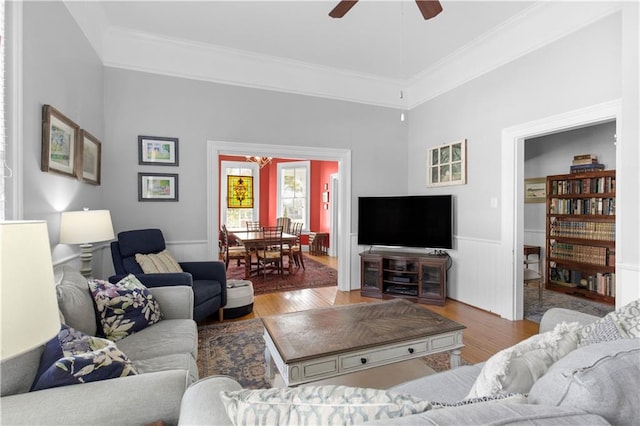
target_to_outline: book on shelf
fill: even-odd
[[[564,287],[579,288],[607,296],[615,297],[616,293],[616,286],[615,273],[586,273],[582,271],[569,269],[556,266],[550,269],[550,283]]]
[[[597,160],[597,156],[594,154],[582,154],[578,155],[574,155],[573,160],[586,160],[586,159],[590,160],[594,159]]]
[[[597,164],[598,162],[597,156],[592,154],[586,154],[582,155],[578,155],[574,156],[572,163],[572,165],[586,165]]]
[[[588,164],[574,165],[570,166],[570,172],[574,174],[577,173],[584,173],[588,172],[601,171],[605,169],[605,165],[601,163],[595,163],[591,164],[592,163]]]

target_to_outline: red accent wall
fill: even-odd
[[[309,229],[314,232],[329,232],[330,220],[330,209],[324,209],[322,199],[325,184],[330,185],[330,176],[338,172],[338,163],[333,161],[311,160],[310,193],[310,224]],[[268,225],[275,225],[277,214],[277,164],[283,162],[299,161],[301,160],[274,158],[271,163],[263,167],[260,171],[260,215],[259,219],[261,223]],[[219,166],[222,161],[246,161],[243,156],[219,155]],[[307,244],[307,238],[303,236],[303,244]],[[225,184],[219,176],[219,185]],[[329,193],[329,203],[334,201]],[[221,205],[225,200],[219,200]]]

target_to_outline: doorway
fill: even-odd
[[[616,134],[620,135],[621,111],[621,102],[617,100],[527,123],[504,129],[502,133],[501,154],[502,173],[501,248],[501,258],[510,260],[503,263],[504,282],[500,297],[505,306],[509,306],[505,318],[512,320],[519,320],[523,318],[523,268],[518,267],[523,264],[524,224],[524,207],[524,141],[528,139],[609,121],[616,121]],[[623,165],[620,158],[620,149],[615,153],[619,176],[624,175],[620,169]],[[619,215],[616,219],[616,238],[618,241],[621,230]]]
[[[338,290],[343,291],[351,290],[350,274],[351,266],[350,241],[351,213],[351,151],[346,149],[294,146],[267,145],[250,143],[219,141],[209,140],[207,146],[207,237],[210,254],[213,258],[217,258],[217,227],[219,211],[218,189],[219,185],[219,155],[259,155],[283,158],[303,158],[311,160],[334,161],[338,163],[338,172],[337,187],[334,200],[337,207],[337,227],[331,232],[335,234],[337,252],[342,254],[338,263]]]

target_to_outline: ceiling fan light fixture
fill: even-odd
[[[330,17],[335,18],[341,18],[356,4],[358,0],[342,0],[333,8],[329,14]]]
[[[427,20],[432,18],[438,15],[443,9],[439,1],[429,0],[416,0],[416,3],[424,19]]]
[[[427,20],[437,16],[443,9],[439,1],[435,0],[415,0],[418,7],[424,19]],[[329,12],[329,16],[333,18],[341,18],[356,4],[358,0],[342,0]]]

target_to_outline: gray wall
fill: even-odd
[[[406,176],[404,172],[407,168],[406,126],[400,121],[397,110],[346,102],[176,78],[112,68],[105,68],[105,112],[107,145],[103,156],[105,203],[110,206],[117,231],[149,226],[161,226],[168,240],[200,240],[206,238],[206,140],[299,146],[343,148],[352,150],[352,186],[353,206],[358,195],[377,193],[406,193]],[[171,136],[180,138],[180,167],[138,166],[137,135]],[[180,201],[176,203],[137,202],[137,172],[180,173]],[[357,225],[352,218],[352,229]]]
[[[54,261],[71,256],[78,251],[77,247],[58,245],[60,212],[67,210],[81,210],[84,206],[93,209],[105,208],[103,201],[103,187],[86,184],[72,178],[40,171],[42,139],[42,106],[49,103],[69,118],[101,140],[104,148],[109,143],[104,138],[104,102],[103,91],[104,69],[100,60],[63,4],[59,2],[23,2],[24,21],[23,34],[23,118],[24,122],[22,147],[23,163],[18,170],[23,180],[23,214],[25,219],[47,219],[53,252]]]
[[[500,209],[491,207],[491,198],[499,198],[501,190],[501,175],[500,158],[502,129],[556,114],[621,97],[620,16],[616,15],[607,18],[550,45],[544,47],[444,94],[412,110],[409,134],[409,191],[413,193],[453,193],[456,197],[456,233],[459,237],[500,240]],[[425,183],[425,161],[427,148],[467,138],[467,185],[427,189]]]
[[[512,277],[505,274],[507,259],[503,250],[501,230],[502,132],[506,129],[549,117],[615,100],[621,100],[623,121],[621,127],[626,155],[618,154],[624,164],[625,176],[618,177],[618,197],[624,195],[624,206],[618,214],[621,259],[617,259],[618,305],[638,297],[637,275],[639,258],[637,213],[638,209],[638,101],[638,6],[626,3],[620,12],[606,17],[580,30],[509,63],[423,104],[411,111],[408,143],[409,151],[408,189],[410,193],[421,194],[452,193],[455,198],[455,250],[451,251],[454,262],[449,274],[448,294],[454,298],[507,317],[511,317],[516,284]],[[425,188],[426,154],[428,148],[467,138],[467,185]]]

